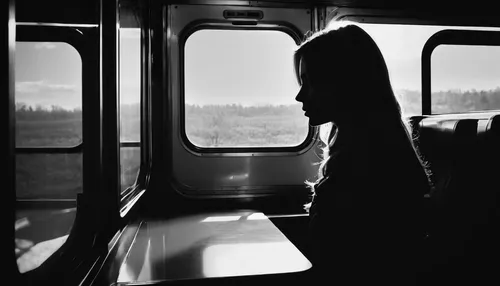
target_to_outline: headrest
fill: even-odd
[[[426,141],[434,145],[449,146],[466,142],[475,138],[477,130],[477,119],[459,119],[428,117],[420,121],[420,134],[422,138],[422,141]]]

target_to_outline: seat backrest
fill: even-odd
[[[430,235],[426,245],[432,248],[430,252],[439,253],[430,258],[447,265],[445,270],[441,267],[439,271],[443,276],[446,271],[458,272],[465,271],[484,271],[485,267],[490,266],[478,262],[486,257],[486,253],[500,253],[498,243],[498,228],[500,224],[499,214],[500,190],[500,170],[497,166],[500,161],[500,114],[465,114],[441,116],[429,116],[421,120],[418,126],[419,137],[419,147],[424,159],[429,162],[435,187],[427,198],[427,206]]]
[[[473,146],[476,136],[477,120],[473,119],[457,119],[428,117],[420,121],[419,128],[419,149],[424,159],[429,164],[432,173],[431,178],[434,185],[431,196],[436,196],[443,195],[452,189],[460,186],[459,181],[467,179],[455,176],[467,169],[469,161],[472,160],[472,153]]]

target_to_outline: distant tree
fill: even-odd
[[[27,108],[27,105],[25,103],[21,102],[16,102],[15,104],[15,108],[16,112],[18,111],[25,112]]]

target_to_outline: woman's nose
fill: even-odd
[[[296,95],[295,100],[299,102],[303,102],[303,99],[302,90],[299,90],[298,94]]]

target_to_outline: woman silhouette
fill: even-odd
[[[417,253],[421,237],[420,223],[422,208],[422,195],[429,187],[428,173],[414,145],[408,126],[402,118],[401,109],[393,93],[386,64],[375,42],[363,29],[351,23],[341,23],[315,33],[299,46],[295,54],[295,69],[301,88],[296,98],[302,105],[311,126],[320,126],[320,138],[325,144],[316,182],[308,182],[313,192],[312,202],[305,207],[309,210],[313,268],[316,278],[341,281],[341,285],[378,282],[403,285],[415,283]]]

